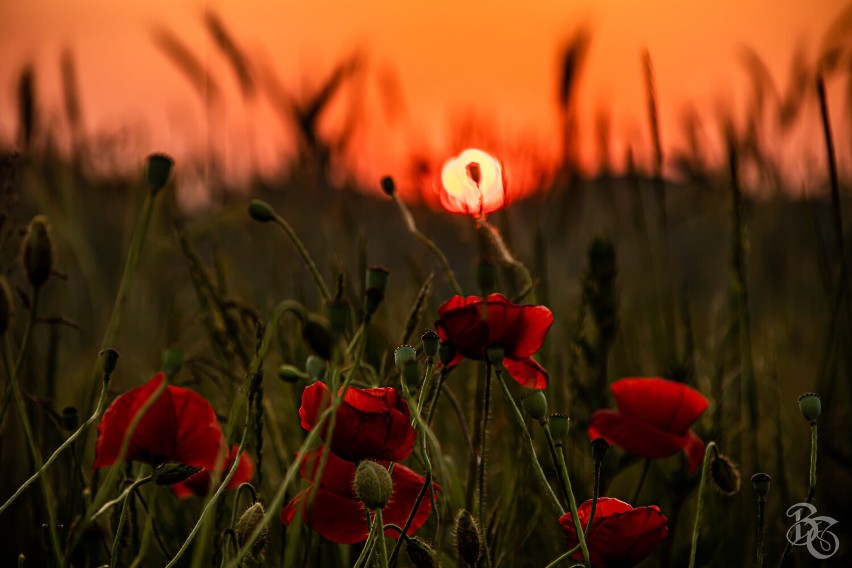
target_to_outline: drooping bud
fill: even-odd
[[[758,496],[764,499],[768,493],[770,487],[771,477],[768,473],[756,473],[751,478],[754,489]]]
[[[53,257],[52,246],[47,219],[44,215],[36,215],[30,222],[27,233],[22,242],[22,260],[28,281],[33,288],[39,288],[45,284],[53,269]]]
[[[448,367],[451,363],[455,357],[457,353],[457,349],[452,343],[445,341],[440,343],[438,351],[439,360],[444,367]]]
[[[592,441],[591,444],[593,458],[595,462],[602,462],[609,449],[610,445],[604,438],[600,437]]]
[[[318,356],[326,360],[330,360],[333,342],[327,322],[318,316],[311,314],[303,321],[302,334],[303,339],[308,347]]]
[[[115,349],[109,348],[102,350],[99,354],[102,359],[102,370],[105,376],[108,376],[112,374],[116,368],[119,355]]]
[[[77,407],[69,406],[62,409],[60,416],[61,427],[67,431],[75,431],[79,426],[79,413]]]
[[[710,464],[710,475],[713,486],[721,494],[727,496],[731,496],[739,492],[741,481],[740,473],[737,466],[731,459],[721,454],[717,454]]]
[[[283,381],[289,383],[295,383],[302,379],[307,380],[309,377],[307,373],[301,371],[301,370],[294,366],[286,364],[282,364],[278,370],[278,378]]]
[[[248,212],[251,218],[259,222],[269,222],[274,220],[276,215],[272,207],[266,202],[262,200],[255,199],[250,202],[248,209]]]
[[[423,350],[427,358],[434,358],[438,351],[440,341],[438,334],[431,330],[427,330],[421,335],[421,339],[423,347]]]
[[[356,470],[354,481],[354,487],[357,498],[368,508],[372,510],[384,508],[390,499],[393,489],[392,479],[386,468],[376,462],[368,460],[362,460]]]
[[[459,554],[459,558],[471,567],[475,567],[477,563],[482,555],[482,540],[478,525],[470,512],[465,509],[461,509],[458,513],[455,520],[453,531],[455,543]]]
[[[257,527],[262,521],[265,514],[265,510],[262,504],[258,501],[251,506],[241,515],[234,528],[235,535],[240,549],[244,546]],[[263,562],[268,541],[268,527],[265,526],[257,539],[256,539],[249,552],[249,558],[258,563]]]
[[[802,414],[806,420],[813,424],[817,421],[821,413],[821,403],[819,395],[815,393],[805,393],[798,398],[799,407]]]
[[[499,369],[503,369],[503,360],[505,356],[505,351],[503,347],[499,345],[490,345],[487,349],[487,359],[495,368]]]
[[[381,187],[384,193],[389,196],[393,196],[395,192],[395,182],[391,176],[384,176],[380,182]]]
[[[199,472],[201,468],[175,462],[167,462],[157,466],[155,470],[155,482],[159,485],[170,485],[184,481]]]
[[[6,280],[4,276],[0,275],[0,338],[4,335],[8,329],[11,317],[12,307],[12,296]]]
[[[416,568],[437,568],[438,564],[435,551],[424,541],[417,537],[406,539],[406,552],[413,567]]]
[[[146,181],[152,194],[156,195],[168,182],[174,162],[170,156],[160,153],[148,155],[146,175]]]
[[[547,401],[544,393],[540,390],[534,390],[526,395],[522,400],[523,407],[529,416],[536,420],[541,421],[547,416]]]
[[[307,357],[305,365],[305,370],[309,378],[314,381],[321,380],[325,377],[327,368],[327,363],[322,359],[313,355]]]

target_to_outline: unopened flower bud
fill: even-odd
[[[248,209],[248,212],[251,218],[259,222],[269,222],[274,220],[276,215],[272,207],[265,201],[255,199],[250,202]]]
[[[278,370],[278,378],[287,383],[295,383],[303,379],[307,380],[309,378],[307,373],[302,372],[301,370],[294,366],[286,364],[282,364]]]
[[[499,345],[490,345],[487,349],[487,359],[492,365],[498,369],[502,369],[502,365],[505,355],[505,351],[503,347]]]
[[[458,513],[455,520],[453,531],[455,543],[461,560],[471,567],[476,566],[482,554],[482,541],[478,525],[470,512],[465,509],[461,509]]]
[[[368,508],[372,510],[384,508],[390,499],[393,489],[392,479],[386,468],[374,461],[365,460],[360,462],[356,470],[354,481],[354,487],[357,498]]]
[[[167,462],[157,466],[155,470],[155,482],[159,485],[170,485],[184,481],[201,471],[201,468],[175,462]]]
[[[591,444],[593,458],[595,462],[602,462],[606,455],[610,446],[606,439],[599,437],[592,441]]]
[[[368,268],[366,275],[365,291],[375,291],[380,293],[383,298],[386,291],[390,272],[386,267],[376,265]]]
[[[444,367],[448,367],[451,363],[457,354],[457,350],[455,346],[451,343],[446,341],[440,343],[438,351],[439,360]]]
[[[384,176],[380,182],[381,187],[384,193],[389,196],[393,196],[395,192],[395,182],[391,176]]]
[[[308,347],[318,356],[326,360],[330,360],[333,342],[328,324],[323,318],[310,314],[303,323],[302,334],[303,339]]]
[[[720,493],[726,496],[731,496],[739,492],[741,481],[740,473],[735,463],[725,455],[717,454],[710,464],[710,475],[713,486]]]
[[[164,350],[162,356],[161,369],[170,378],[178,373],[182,369],[184,362],[184,352],[179,348],[175,347],[171,347]]]
[[[251,506],[241,515],[234,528],[235,535],[240,549],[244,546],[262,521],[265,514],[265,510],[262,504],[258,501]],[[258,538],[256,539],[249,552],[249,558],[257,563],[263,562],[268,540],[268,527],[264,527]]]
[[[52,246],[47,219],[44,215],[36,215],[30,222],[27,233],[22,243],[22,260],[28,281],[33,288],[39,288],[45,284],[53,269],[53,257]]]
[[[327,363],[322,359],[313,355],[307,357],[305,365],[305,370],[309,378],[314,381],[321,380],[325,377],[327,368]]]
[[[765,473],[756,473],[751,478],[753,486],[755,491],[759,497],[766,497],[770,488],[771,476]]]
[[[394,361],[395,365],[400,372],[402,371],[406,363],[412,361],[416,361],[416,352],[414,348],[406,344],[397,347],[394,352]]]
[[[62,409],[60,416],[61,427],[67,431],[75,431],[79,426],[79,413],[77,407],[69,406]]]
[[[158,192],[165,186],[169,179],[174,162],[170,156],[160,153],[156,153],[148,156],[146,178],[149,189],[154,195]]]
[[[12,310],[12,297],[7,283],[5,278],[0,274],[0,338],[4,335],[8,329]]]
[[[523,407],[529,416],[536,420],[542,421],[547,415],[547,401],[544,393],[540,390],[535,390],[526,395],[522,400]]]
[[[431,330],[427,330],[421,335],[421,339],[423,347],[423,350],[427,358],[434,358],[438,351],[440,340],[438,334]]]
[[[417,537],[406,539],[406,551],[413,568],[437,568],[438,564],[435,551],[424,541]]]
[[[805,393],[799,397],[798,401],[800,410],[805,419],[815,424],[821,413],[821,403],[819,395],[815,393]]]
[[[101,351],[100,355],[102,359],[102,370],[104,375],[108,376],[112,374],[116,368],[119,355],[115,349],[108,348]]]

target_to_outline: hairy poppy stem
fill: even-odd
[[[449,372],[449,368],[443,365],[440,371],[438,382],[428,410],[426,423],[431,425],[434,414],[444,383]]]
[[[380,568],[388,568],[388,557],[386,544],[386,540],[384,532],[384,526],[382,518],[382,509],[378,507],[375,511],[375,518],[374,523],[376,526],[376,537],[378,540],[378,549],[377,554]]]
[[[817,443],[818,439],[817,432],[817,422],[810,423],[811,437],[810,458],[809,479],[809,485],[806,500],[808,504],[812,503],[814,496],[816,484],[817,448]],[[789,554],[791,549],[791,542],[788,540],[782,553],[779,563],[779,567],[781,567]]]
[[[690,555],[689,568],[693,568],[695,564],[703,502],[703,494],[711,458],[711,454],[718,454],[717,444],[711,441],[706,446],[697,498],[696,513],[692,535]]]
[[[764,564],[764,543],[765,521],[765,509],[766,497],[762,495],[758,497],[757,508],[758,506],[757,519],[756,554],[756,568],[763,568]],[[778,565],[781,566],[786,555],[785,553]],[[785,548],[785,552],[789,551],[789,546]]]
[[[120,544],[124,526],[126,524],[128,513],[128,502],[133,498],[132,493],[145,484],[153,480],[156,474],[156,469],[154,475],[143,478],[136,481],[122,494],[127,496],[123,502],[118,524],[116,529],[111,552],[111,557],[110,568],[117,568],[118,564],[121,546]]]
[[[594,469],[594,483],[592,504],[589,517],[585,531],[585,536],[588,543],[593,521],[600,492],[600,485],[602,465],[601,460],[595,460]],[[562,455],[562,459],[564,460],[564,455]]]
[[[490,414],[491,400],[492,363],[486,361],[485,388],[483,403],[480,448],[480,453],[478,465],[478,502],[480,523],[486,527],[487,510],[486,497],[487,497],[486,478],[487,451],[488,439],[488,426]],[[490,564],[490,560],[487,557],[487,547],[485,547],[486,551],[486,565]],[[500,373],[499,367],[495,372]]]
[[[455,294],[462,296],[463,292],[449,263],[447,258],[436,244],[422,233],[418,229],[412,215],[405,204],[395,192],[391,197],[399,210],[405,224],[410,233],[434,255],[439,262],[446,277]]]
[[[570,558],[580,547],[579,542],[576,546],[561,555],[548,564],[545,568],[554,568],[560,563]]]
[[[559,480],[562,493],[567,502],[569,500],[567,484],[563,470],[564,456],[561,456],[557,450],[550,428],[549,423],[545,422],[541,426],[545,434],[552,460]]]
[[[154,532],[155,506],[159,491],[155,489],[152,494],[148,506],[146,524],[142,535],[142,539],[140,544],[139,549],[132,562],[129,568],[138,568],[143,560],[152,536]]]
[[[524,446],[531,461],[536,478],[544,491],[554,511],[561,516],[565,511],[549,483],[538,460],[532,438],[520,410],[514,400],[502,374],[498,374],[497,379],[502,391],[512,410],[513,415],[524,436],[525,442]]]
[[[416,499],[413,507],[408,517],[404,526],[401,531],[401,535],[394,547],[389,559],[389,566],[395,566],[397,556],[403,542],[407,536],[407,532],[413,521],[416,515],[416,513],[427,491],[431,486],[432,475],[430,471],[427,471],[424,483]]]
[[[369,531],[367,540],[364,545],[358,558],[352,568],[362,568],[372,555],[373,550],[375,543],[376,528],[377,524],[370,521],[370,517],[369,510],[367,510],[366,516]]]
[[[519,302],[529,295],[529,303],[536,304],[536,297],[534,288],[534,284],[531,274],[525,265],[519,261],[512,255],[496,227],[487,222],[484,217],[476,221],[487,231],[485,232],[498,254],[500,261],[509,266],[519,273],[523,280],[525,285],[521,293],[518,297],[513,299],[513,302]]]
[[[307,266],[314,279],[318,289],[325,301],[329,301],[332,297],[315,263],[304,245],[290,225],[279,215],[275,212],[274,217],[275,223],[282,229],[291,241]]]

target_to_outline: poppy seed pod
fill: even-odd
[[[184,481],[190,477],[201,471],[201,468],[195,467],[180,463],[174,462],[169,462],[158,465],[155,469],[155,482],[159,485],[170,485]]]
[[[482,544],[479,528],[474,518],[468,510],[462,508],[458,513],[455,520],[453,531],[455,543],[460,557],[468,566],[472,567],[476,566],[482,554]]]
[[[102,368],[104,375],[108,376],[112,374],[116,368],[119,354],[115,349],[108,348],[101,351],[100,354],[102,358]]]
[[[259,222],[269,222],[275,219],[276,215],[272,207],[265,201],[255,199],[250,202],[248,209],[248,212],[251,218]]]
[[[492,345],[488,347],[486,353],[487,359],[492,365],[498,369],[502,369],[502,363],[505,356],[505,351],[503,347],[499,345]]]
[[[432,330],[426,330],[421,336],[423,350],[427,358],[431,359],[434,358],[438,351],[440,340],[438,335]]]
[[[369,460],[364,460],[359,463],[356,469],[354,481],[354,487],[357,498],[368,508],[372,510],[385,508],[393,492],[393,485],[391,477],[386,468],[376,462]]]
[[[53,259],[52,246],[47,219],[44,215],[36,215],[29,224],[27,233],[22,242],[22,260],[28,281],[33,288],[39,288],[45,284],[53,269]]]
[[[5,278],[0,274],[0,338],[4,335],[8,329],[9,325],[12,308],[12,300],[8,285]]]
[[[610,446],[606,439],[600,437],[592,440],[591,444],[593,459],[597,462],[602,462],[604,458],[607,453]]]
[[[435,552],[429,545],[418,537],[406,539],[406,552],[413,567],[416,568],[436,568],[438,564]]]
[[[395,182],[391,176],[385,176],[381,179],[380,183],[382,190],[385,194],[389,196],[393,196],[395,192]]]
[[[813,424],[817,421],[821,413],[821,402],[819,396],[815,393],[805,393],[798,398],[799,407],[802,414],[806,420]]]
[[[732,496],[740,491],[741,477],[737,466],[731,459],[723,455],[719,454],[711,461],[710,468],[711,480],[714,487],[721,494],[727,496]]]
[[[754,489],[757,494],[760,498],[765,498],[769,491],[771,480],[771,475],[764,473],[756,473],[751,478]]]
[[[406,344],[397,347],[394,352],[394,359],[395,365],[401,373],[406,363],[412,361],[416,361],[416,352],[414,348]]]
[[[167,183],[171,173],[174,163],[173,159],[168,155],[160,153],[148,155],[146,175],[146,180],[150,190],[155,196]]]
[[[541,421],[547,416],[547,401],[543,391],[537,390],[526,395],[522,400],[523,407],[529,416],[536,420]]]
[[[386,291],[390,272],[388,269],[382,266],[375,265],[368,268],[366,275],[365,290],[379,292],[383,298]]]
[[[548,424],[554,441],[557,446],[561,446],[569,431],[570,425],[570,420],[568,416],[560,413],[553,413],[548,418]]]
[[[244,546],[257,527],[262,521],[265,514],[265,510],[262,504],[258,501],[253,504],[241,515],[234,528],[237,541],[240,547]],[[259,563],[263,562],[268,540],[268,527],[264,527],[260,535],[254,543],[249,553],[250,559]]]

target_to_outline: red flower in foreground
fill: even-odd
[[[635,507],[614,498],[600,497],[597,502],[595,513],[587,542],[592,568],[630,568],[643,561],[668,535],[667,519],[657,506]],[[558,520],[566,537],[567,548],[571,549],[579,543],[570,513],[566,513]],[[593,500],[588,500],[579,507],[578,516],[584,528],[587,524]],[[572,558],[582,561],[582,552],[578,551]]]
[[[131,438],[124,459],[156,465],[167,462],[177,462],[200,468],[213,469],[225,450],[226,446],[214,410],[208,401],[194,391],[174,386],[167,386],[140,421]],[[144,385],[132,389],[116,398],[104,414],[99,424],[94,468],[113,465],[117,460],[125,434],[138,411],[158,388],[166,376],[161,372]]]
[[[177,496],[183,499],[194,495],[199,496],[206,496],[210,489],[211,477],[208,469],[203,469],[181,482],[169,486]],[[232,490],[236,489],[243,483],[250,482],[254,475],[255,469],[254,462],[248,453],[244,451],[241,457],[235,473],[227,487]],[[223,466],[220,479],[224,477],[232,466],[237,454],[238,446],[234,445],[231,449]]]
[[[357,462],[363,459],[402,461],[410,455],[416,438],[415,430],[410,423],[410,411],[408,405],[398,394],[394,388],[374,388],[364,389],[349,387],[337,411],[335,427],[330,447],[337,456],[350,461]],[[318,381],[304,389],[299,413],[302,427],[311,431],[321,415],[331,404],[331,392],[324,383]],[[324,438],[326,430],[325,426],[322,433]]]
[[[281,519],[282,524],[289,524],[298,512],[307,526],[328,540],[342,544],[352,544],[366,540],[368,535],[364,505],[355,496],[353,485],[356,468],[354,463],[342,459],[329,452],[327,463],[314,499],[313,510],[308,510],[308,501],[315,481],[306,489],[296,495],[282,510]],[[426,479],[398,462],[391,473],[393,484],[392,497],[382,512],[383,522],[403,527]],[[322,452],[322,447],[308,451],[301,468],[301,477],[308,480],[315,478]],[[431,501],[428,492],[422,500],[407,533],[410,536],[425,523],[431,512]],[[390,529],[385,531],[387,536],[399,539],[399,532]],[[440,488],[433,484],[436,491]]]
[[[708,407],[708,402],[699,392],[684,384],[659,378],[625,378],[611,384],[611,390],[616,399],[618,411],[600,410],[592,415],[588,433],[591,440],[601,437],[635,455],[650,459],[666,458],[683,450],[687,455],[689,473],[693,474],[704,457],[704,444],[689,428]]]
[[[540,349],[553,320],[552,312],[546,306],[522,305],[514,304],[501,294],[494,293],[484,299],[474,296],[465,297],[455,296],[446,301],[438,310],[439,319],[435,323],[436,329],[442,341],[453,343],[458,352],[452,364],[458,363],[462,357],[485,361],[488,347],[499,346],[504,350],[503,366],[516,382],[527,388],[544,389],[548,383],[548,372],[531,357]]]

